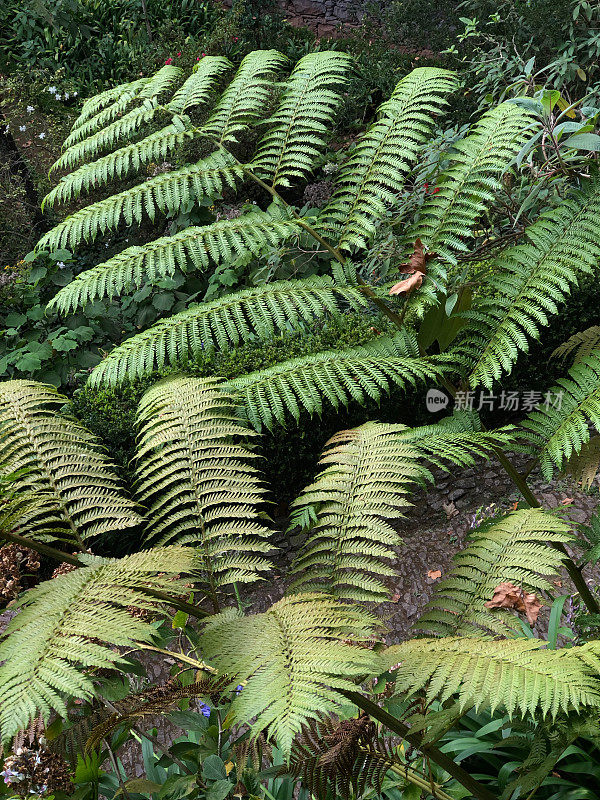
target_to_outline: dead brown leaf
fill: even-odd
[[[442,573],[441,570],[429,570],[427,573],[427,577],[431,579],[437,579],[441,578]]]
[[[397,283],[389,290],[389,295],[399,295],[404,293],[408,294],[415,289],[420,287],[423,281],[424,274],[418,272],[413,272],[407,279]]]
[[[485,603],[486,608],[491,609],[502,608],[513,609],[519,612],[524,612],[530,625],[535,625],[541,608],[541,602],[534,593],[526,593],[519,587],[509,582],[502,582],[494,589],[493,598]]]
[[[408,261],[399,266],[399,271],[404,274],[410,274],[416,271],[425,274],[427,273],[427,262],[431,260],[436,256],[436,252],[427,252],[420,238],[417,238],[415,242],[413,252],[409,257]]]

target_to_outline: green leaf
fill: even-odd
[[[5,319],[5,326],[17,328],[21,326],[27,319],[26,315],[14,312],[7,315]]]
[[[203,763],[202,774],[206,780],[218,780],[225,779],[227,775],[224,762],[217,754],[208,756]]]
[[[162,786],[158,794],[159,800],[179,800],[192,794],[197,788],[196,774],[192,775],[175,775],[168,778]]]
[[[161,784],[156,783],[145,778],[134,778],[126,782],[123,787],[118,788],[114,796],[116,798],[123,794],[124,794],[124,789],[131,793],[150,794],[161,790]]]
[[[228,780],[217,780],[208,790],[206,793],[206,800],[224,800],[234,787],[234,784]]]
[[[564,142],[565,146],[576,149],[594,152],[600,151],[600,136],[593,133],[584,133],[571,136]]]

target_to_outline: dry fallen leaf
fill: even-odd
[[[567,505],[571,504],[574,500],[574,498],[565,497],[561,502],[561,505]]]
[[[410,256],[407,262],[399,266],[399,271],[404,274],[410,274],[416,271],[425,274],[427,273],[427,262],[433,259],[437,254],[433,252],[427,252],[420,238],[417,238],[415,242],[413,252]]]
[[[524,612],[530,625],[535,625],[541,608],[541,602],[534,593],[526,593],[519,587],[509,582],[502,582],[494,590],[493,599],[485,603],[485,607],[489,609],[504,608],[513,609],[519,612]]]
[[[399,593],[395,593],[390,597],[391,602],[395,602],[396,604],[401,598],[401,594]]]
[[[458,510],[453,502],[452,502],[442,504],[442,507],[448,518],[451,518],[459,514]]]
[[[431,579],[436,579],[441,578],[442,573],[441,570],[429,570],[427,573],[427,577]]]
[[[413,272],[407,279],[397,283],[390,289],[389,294],[392,295],[399,295],[405,293],[409,293],[415,289],[420,287],[423,281],[424,274],[420,272]]]
[[[437,255],[432,252],[427,252],[420,238],[417,238],[415,242],[413,252],[406,263],[399,265],[399,272],[410,276],[405,280],[397,283],[390,289],[389,294],[394,295],[407,294],[420,287],[427,272],[427,262]]]

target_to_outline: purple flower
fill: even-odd
[[[204,703],[200,703],[200,708],[201,712],[204,716],[208,718],[210,715],[211,711],[210,706]]]
[[[242,690],[243,690],[243,686],[242,685],[238,685],[235,690],[236,695],[239,695]]]

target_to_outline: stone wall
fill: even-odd
[[[340,24],[345,27],[359,24],[364,14],[364,10],[367,5],[367,0],[280,0],[280,4],[286,13],[288,21],[293,25],[306,26],[316,31],[319,36],[332,34],[339,28]]]

